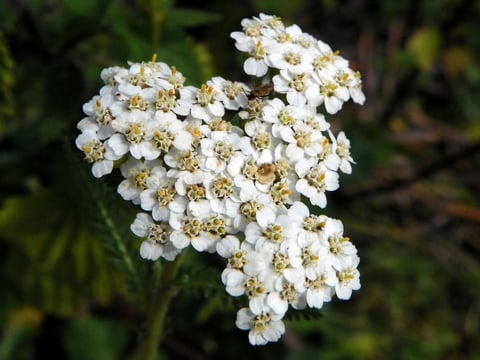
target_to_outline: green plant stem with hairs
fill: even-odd
[[[165,262],[163,263],[159,286],[154,291],[151,309],[146,315],[149,317],[149,321],[145,330],[145,335],[143,343],[141,345],[142,359],[149,360],[153,360],[157,358],[158,349],[164,334],[164,326],[166,314],[171,300],[177,295],[179,288],[175,283],[176,276],[185,250],[183,253],[177,256],[173,262]]]

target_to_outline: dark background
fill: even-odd
[[[94,180],[73,144],[84,103],[99,91],[101,68],[136,61],[148,61],[155,52],[159,60],[175,66],[196,86],[214,75],[246,81],[241,71],[243,59],[228,34],[241,29],[240,20],[263,12],[280,16],[286,24],[298,24],[302,29],[338,49],[362,75],[367,100],[364,106],[347,104],[341,112],[328,118],[336,132],[343,129],[351,140],[355,163],[352,176],[341,176],[341,189],[330,194],[327,215],[343,220],[346,234],[359,249],[362,287],[349,301],[335,300],[324,305],[321,314],[292,314],[281,342],[261,347],[250,347],[246,333],[234,328],[236,301],[226,296],[219,278],[222,261],[190,253],[177,281],[184,286],[169,311],[160,358],[213,359],[478,359],[480,355],[480,201],[480,5],[479,1],[445,0],[396,1],[336,0],[189,1],[143,0],[8,0],[0,2],[0,298],[0,359],[137,359],[136,346],[141,339],[148,301],[160,265],[141,260],[137,254],[140,241],[127,230],[135,212],[115,194],[115,179]],[[134,271],[124,271],[121,257],[130,256]],[[124,254],[112,240],[112,233],[124,240]]]

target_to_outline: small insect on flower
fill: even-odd
[[[265,163],[261,165],[260,165],[257,170],[257,179],[260,183],[265,185],[268,184],[272,184],[274,181],[276,177],[276,167],[274,164],[270,163]]]
[[[269,96],[272,93],[273,89],[273,84],[264,84],[262,85],[255,87],[257,88],[252,89],[250,94],[257,98],[261,98]]]

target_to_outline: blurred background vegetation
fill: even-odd
[[[467,0],[342,0],[173,1],[169,0],[3,0],[0,7],[0,359],[135,359],[149,294],[156,286],[161,264],[142,261],[137,254],[140,241],[128,231],[134,212],[115,192],[115,180],[94,180],[73,143],[83,104],[99,91],[101,68],[133,61],[148,61],[155,52],[159,60],[176,66],[194,86],[216,74],[232,80],[242,80],[242,56],[236,51],[229,33],[240,29],[240,19],[263,12],[280,16],[288,24],[295,23],[341,52],[362,75],[367,101],[363,108],[352,104],[330,119],[336,130],[343,129],[352,140],[352,152],[357,163],[351,176],[343,176],[341,189],[331,195],[327,214],[343,220],[346,232],[359,249],[362,287],[348,302],[334,301],[323,306],[321,319],[291,318],[281,342],[263,347],[249,346],[246,333],[235,328],[235,303],[225,294],[219,277],[222,261],[190,253],[178,280],[186,285],[168,312],[166,336],[162,345],[161,358],[210,359],[480,359],[480,2]],[[119,252],[125,260],[121,265],[116,260]]]

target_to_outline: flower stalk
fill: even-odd
[[[157,358],[159,346],[163,339],[164,333],[164,327],[166,315],[170,304],[172,300],[178,293],[180,289],[175,283],[176,276],[183,256],[179,256],[172,262],[167,262],[163,264],[159,285],[154,291],[152,305],[150,310],[148,313],[150,316],[146,329],[144,341],[141,346],[143,354],[142,358],[146,360],[153,360]]]
[[[169,3],[165,0],[151,0],[151,6],[152,10],[151,12],[152,20],[151,18],[152,24],[152,46],[153,52],[156,52],[160,44],[161,33],[161,29],[165,18],[166,9]]]

